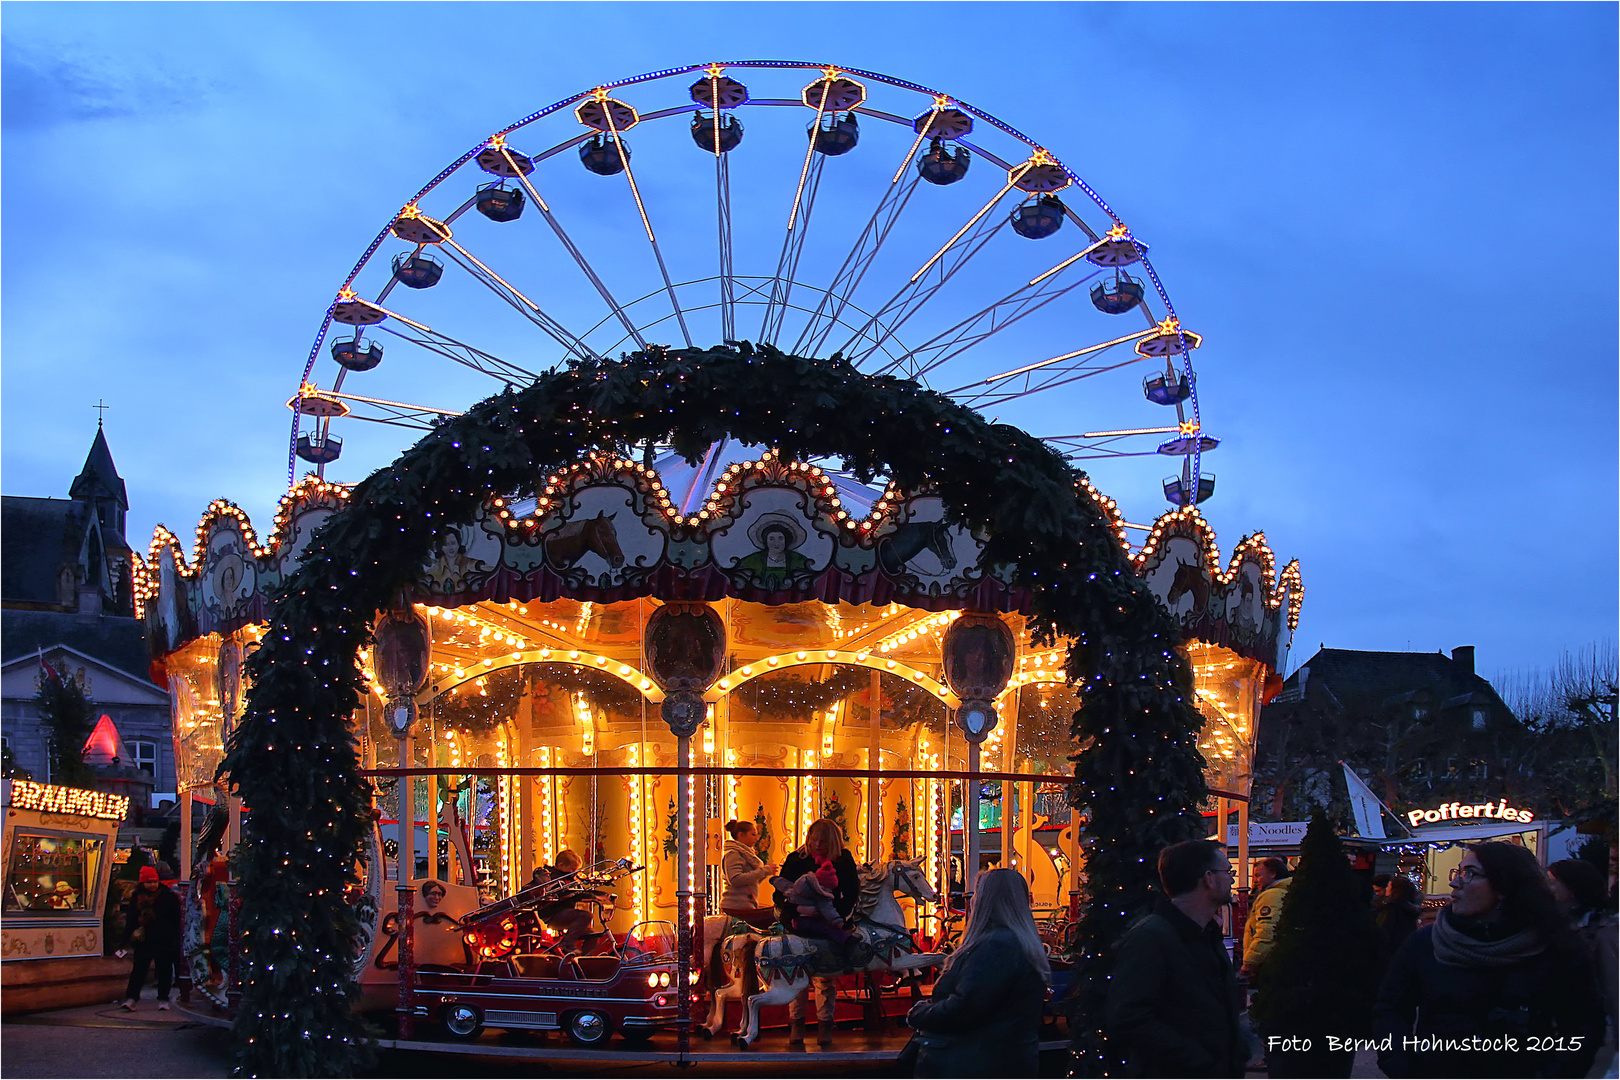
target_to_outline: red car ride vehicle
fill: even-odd
[[[551,953],[513,953],[501,959],[485,959],[463,970],[445,965],[425,965],[417,971],[412,996],[414,1015],[440,1023],[451,1037],[472,1040],[486,1027],[511,1030],[562,1031],[579,1047],[602,1047],[616,1031],[628,1040],[641,1041],[678,1022],[679,994],[675,927],[665,920],[639,923],[624,936],[610,935],[611,944],[601,953],[563,958]],[[696,970],[689,973],[689,982],[696,984]],[[687,989],[696,1002],[695,985]]]

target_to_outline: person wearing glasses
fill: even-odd
[[[1395,955],[1374,1008],[1375,1032],[1380,1041],[1378,1065],[1390,1077],[1579,1077],[1586,1073],[1605,1029],[1602,1001],[1590,961],[1572,934],[1535,856],[1524,847],[1504,842],[1469,844],[1451,881],[1452,898],[1433,924],[1412,932]]]
[[[1105,1010],[1105,1032],[1110,1043],[1122,1047],[1126,1059],[1124,1075],[1164,1077],[1242,1077],[1250,1048],[1240,1020],[1240,999],[1235,974],[1223,941],[1220,911],[1231,903],[1234,875],[1224,847],[1210,840],[1192,840],[1172,845],[1159,853],[1158,872],[1165,896],[1153,913],[1131,928],[1120,942],[1111,972]]]

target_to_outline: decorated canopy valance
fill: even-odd
[[[1011,566],[980,566],[983,538],[947,521],[943,501],[929,490],[874,492],[867,511],[839,496],[849,482],[815,465],[784,461],[768,450],[721,473],[700,504],[682,508],[654,467],[612,455],[593,455],[541,480],[527,497],[491,496],[474,523],[440,529],[430,558],[419,570],[413,600],[447,609],[487,601],[544,602],[564,598],[602,604],[649,596],[665,601],[713,601],[728,597],[773,605],[806,602],[896,604],[927,610],[1027,611],[1030,597],[1012,584]],[[245,512],[224,500],[214,502],[200,522],[190,561],[170,532],[158,529],[138,581],[152,621],[154,647],[161,655],[205,634],[230,632],[265,619],[269,595],[292,570],[311,535],[348,495],[344,488],[309,477],[283,497],[269,538],[262,546]],[[1274,556],[1259,532],[1242,540],[1223,569],[1215,535],[1196,508],[1166,513],[1132,557],[1135,566],[1190,639],[1216,644],[1275,668],[1279,642],[1297,623],[1302,591],[1297,561],[1277,575]],[[1114,503],[1081,482],[1112,523],[1123,547],[1130,549]]]

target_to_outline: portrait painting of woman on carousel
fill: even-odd
[[[440,531],[435,541],[435,555],[427,570],[426,580],[433,593],[442,595],[462,592],[476,585],[480,577],[489,570],[484,563],[467,555],[460,528],[448,527]]]
[[[762,513],[748,528],[747,535],[757,550],[736,560],[733,567],[734,576],[742,584],[773,591],[789,588],[798,583],[797,579],[814,571],[812,560],[798,550],[806,541],[807,535],[803,525],[786,514],[778,512]]]

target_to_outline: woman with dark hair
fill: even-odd
[[[920,1077],[1036,1076],[1039,1071],[1039,1029],[1051,969],[1031,913],[1029,888],[1021,874],[1013,869],[994,869],[980,875],[963,941],[947,962],[930,998],[913,1005],[907,1023],[917,1032],[918,1054],[913,1075]]]
[[[1452,878],[1452,899],[1434,923],[1411,934],[1394,958],[1373,1012],[1377,1033],[1390,1047],[1379,1051],[1378,1065],[1389,1077],[1582,1077],[1603,1034],[1602,1006],[1591,963],[1570,931],[1535,857],[1524,847],[1504,842],[1470,844]]]
[[[1607,1067],[1616,1060],[1616,1035],[1620,1028],[1620,1017],[1617,1013],[1617,995],[1620,991],[1620,972],[1617,968],[1617,915],[1610,903],[1604,874],[1599,868],[1583,859],[1565,859],[1548,867],[1550,889],[1594,965],[1607,1013],[1607,1032],[1596,1059],[1595,1065]]]

